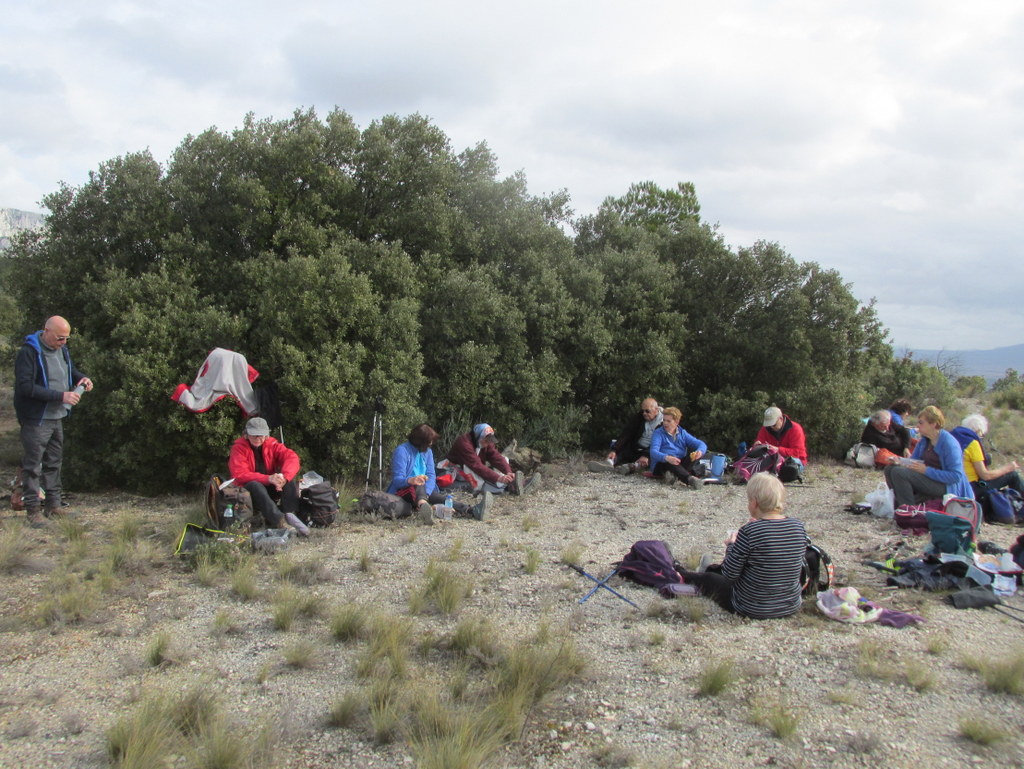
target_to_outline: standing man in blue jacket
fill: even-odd
[[[24,502],[29,524],[36,529],[46,525],[46,518],[61,515],[61,472],[63,452],[63,420],[80,400],[82,390],[92,390],[93,382],[73,365],[67,344],[71,336],[71,327],[63,317],[54,316],[46,320],[43,329],[27,336],[17,355],[15,367],[14,405],[19,423],[23,452],[21,466]],[[40,489],[45,493],[45,508],[40,512]]]

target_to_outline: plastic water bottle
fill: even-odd
[[[453,511],[453,495],[449,493],[446,497],[444,505],[447,513],[451,514]]]
[[[223,514],[224,522],[226,526],[232,525],[234,521],[234,515],[233,504],[228,504],[225,508]]]
[[[744,441],[738,445],[737,454],[738,457],[743,457],[746,453],[748,448],[748,444]]]

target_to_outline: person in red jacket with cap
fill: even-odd
[[[303,535],[308,535],[309,530],[296,515],[299,508],[299,492],[295,478],[300,468],[300,460],[296,453],[271,436],[267,421],[261,417],[255,417],[247,421],[244,433],[232,445],[228,462],[229,472],[233,478],[235,485],[244,487],[251,495],[254,511],[262,516],[267,526],[271,528],[293,528]]]
[[[793,457],[806,466],[808,460],[806,448],[805,435],[802,426],[783,413],[780,408],[773,406],[765,410],[763,425],[756,438],[754,445],[763,444],[776,447],[783,457]]]

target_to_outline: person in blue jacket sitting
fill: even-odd
[[[693,467],[707,450],[707,445],[680,427],[681,411],[674,407],[664,408],[662,425],[654,432],[649,450],[653,476],[665,479],[669,483],[674,483],[677,478],[694,489],[703,488],[703,479],[694,474]]]
[[[411,430],[405,443],[399,445],[393,452],[391,466],[392,479],[387,493],[399,495],[413,506],[424,524],[431,525],[434,520],[433,504],[444,504],[447,494],[437,488],[433,447],[439,435],[429,424],[421,423]],[[461,501],[453,501],[454,513],[461,516],[471,515],[478,520],[485,519],[492,501],[492,494],[485,490],[479,503],[473,507]]]
[[[919,413],[918,428],[921,438],[909,459],[895,458],[894,463],[885,468],[885,480],[894,493],[894,502],[897,507],[932,500],[941,499],[948,494],[974,500],[974,493],[964,470],[962,449],[954,436],[944,429],[945,417],[936,406],[928,406]]]

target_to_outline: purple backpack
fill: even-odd
[[[766,445],[759,445],[750,449],[734,463],[733,470],[735,477],[739,480],[745,482],[749,480],[751,476],[759,472],[767,472],[778,475],[779,470],[785,460],[781,454]]]
[[[683,583],[683,579],[677,570],[677,566],[667,543],[663,541],[651,540],[636,542],[622,561],[617,564],[618,573],[622,576],[643,585],[659,588],[665,585]]]

